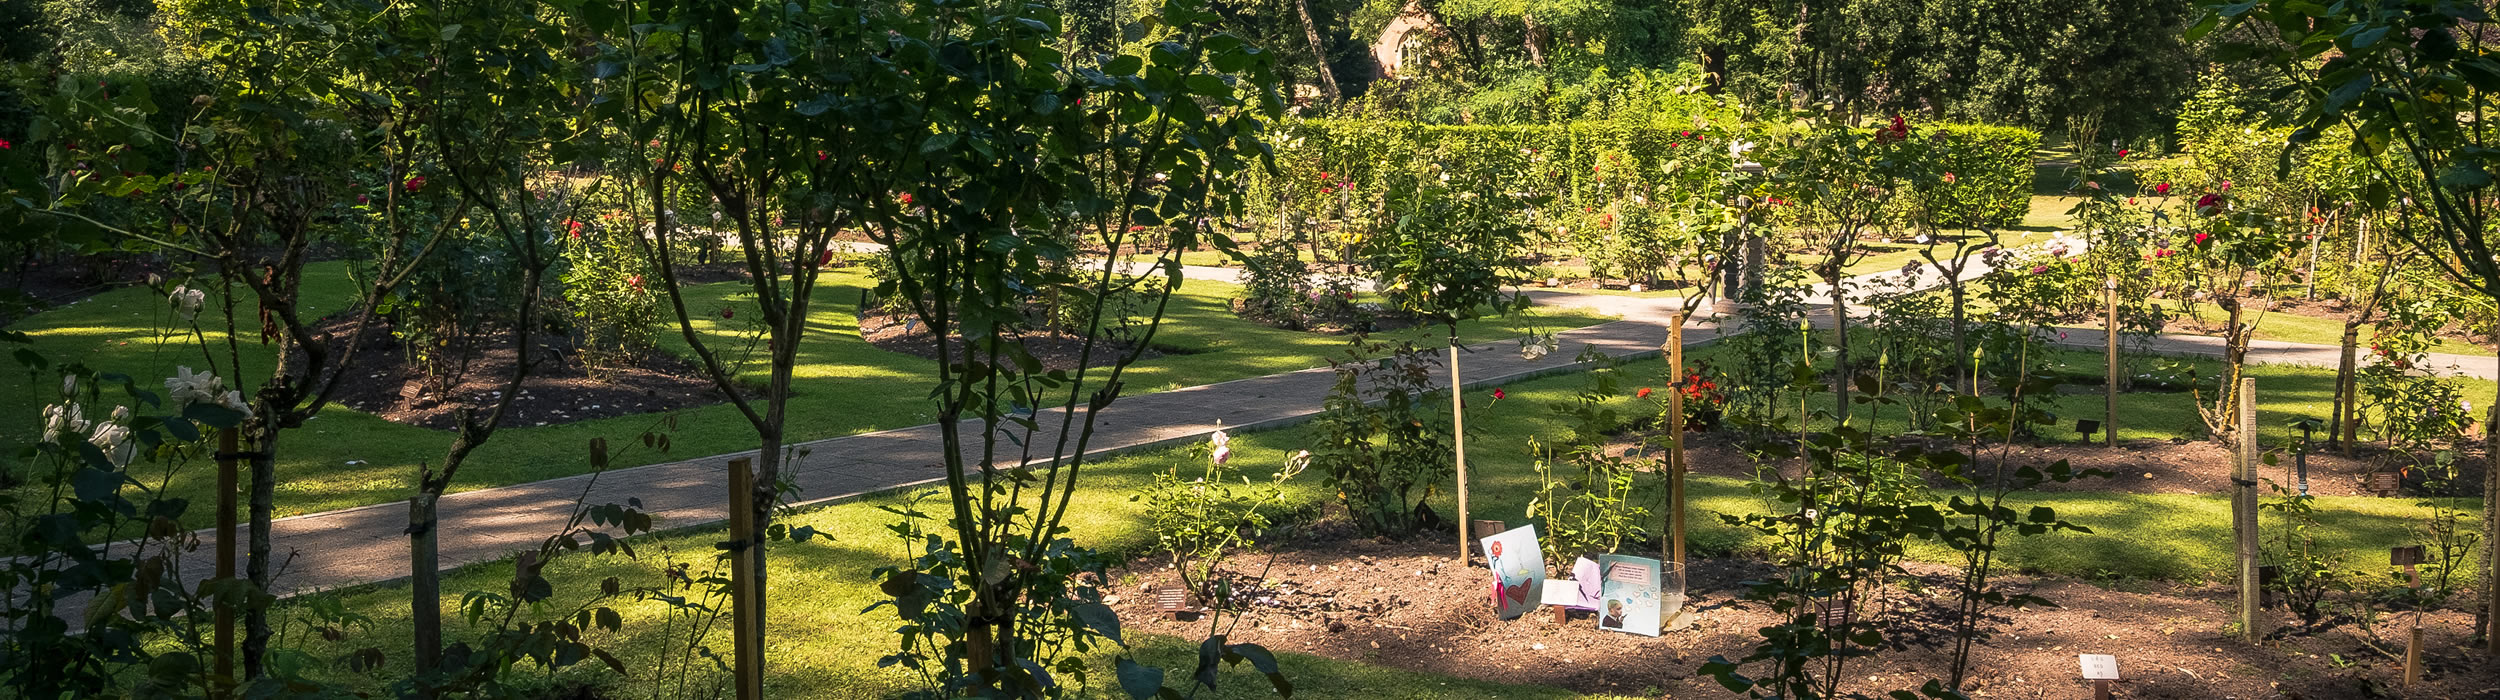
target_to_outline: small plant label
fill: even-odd
[[[2114,655],[2098,654],[2082,654],[2078,657],[2083,680],[2114,681],[2120,679],[2117,661]]]
[[[2425,546],[2419,545],[2412,546],[2391,547],[2391,554],[2390,565],[2400,567],[2415,566],[2421,564],[2424,559],[2426,551]]]

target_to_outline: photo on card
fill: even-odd
[[[1609,554],[1599,558],[1603,582],[1599,612],[1601,629],[1651,636],[1659,636],[1661,623],[1661,605],[1659,589],[1661,563],[1657,559]]]

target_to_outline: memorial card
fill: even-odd
[[[1533,525],[1528,525],[1485,538],[1481,540],[1488,567],[1494,575],[1492,594],[1498,617],[1505,620],[1514,619],[1539,607],[1544,601],[1543,585],[1546,571]]]
[[[1660,561],[1650,558],[1609,554],[1599,558],[1603,581],[1599,613],[1599,628],[1603,629],[1652,636],[1660,635],[1661,603],[1659,595]]]

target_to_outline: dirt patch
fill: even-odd
[[[532,427],[611,417],[675,411],[724,401],[713,385],[695,365],[663,352],[649,352],[634,366],[598,369],[595,376],[570,338],[560,334],[542,334],[535,338],[534,359],[545,358],[525,381],[502,424],[507,427]],[[367,331],[337,398],[343,405],[399,423],[438,429],[455,428],[456,409],[492,410],[518,356],[506,331],[497,331],[449,388],[429,386],[388,324],[377,323]],[[316,331],[343,340],[353,320],[333,317],[324,321]]]
[[[1133,343],[1105,338],[1094,341],[1090,357],[1086,355],[1086,339],[1072,334],[1053,332],[1048,334],[1029,334],[1020,339],[1026,350],[1048,370],[1070,370],[1085,366],[1103,367],[1113,364],[1134,348]],[[911,316],[871,311],[861,314],[859,325],[861,338],[882,349],[934,360],[940,358],[935,335]],[[1147,359],[1164,356],[1165,348],[1149,347],[1138,358]],[[962,348],[960,336],[953,338],[953,347]]]
[[[2002,454],[2006,468],[2043,467],[2063,459],[2077,470],[2098,469],[2116,474],[2114,478],[2043,484],[2039,490],[2155,494],[2216,494],[2229,492],[2233,451],[2206,441],[2129,440],[2114,448],[2097,445],[2057,444],[1984,447],[1973,477],[1986,480]],[[2374,447],[2360,448],[2349,458],[2325,445],[2306,460],[2310,494],[2322,496],[2371,495],[2364,483],[2368,475],[2412,462]],[[1721,431],[1689,434],[1686,449],[1693,473],[1744,479],[1755,477],[1755,464],[1746,454],[1733,434]],[[2479,488],[2487,462],[2478,450],[2462,450],[2457,457],[2455,482]],[[2297,484],[2297,464],[2290,454],[2279,455],[2275,465],[2259,465],[2259,479],[2291,487]],[[1609,445],[1614,454],[1634,453],[1642,444],[1663,445],[1663,434],[1641,433],[1617,439]],[[2419,472],[2403,473],[2404,495],[2420,495],[2424,480]],[[1791,459],[1773,464],[1784,473],[1797,474],[1804,462]],[[1928,444],[1927,450],[1950,449],[1946,444]],[[1659,454],[1653,445],[1647,453]]]
[[[1742,582],[1770,571],[1751,560],[1698,560],[1688,574],[1688,608],[1699,614],[1695,627],[1654,638],[1604,631],[1584,612],[1558,624],[1547,608],[1508,622],[1494,619],[1487,595],[1492,576],[1483,569],[1456,565],[1449,541],[1305,540],[1276,554],[1239,554],[1257,589],[1229,639],[1363,663],[1507,683],[1556,686],[1580,692],[1665,697],[1726,697],[1727,691],[1696,669],[1714,655],[1740,659],[1760,641],[1754,630],[1783,621],[1766,606],[1738,600]],[[2232,593],[2223,587],[2147,586],[2124,592],[2064,579],[2005,577],[2010,586],[2054,600],[2059,607],[2009,611],[1992,620],[1972,660],[1968,688],[1976,698],[2090,698],[2090,687],[2078,679],[2077,653],[2114,653],[2125,678],[2119,696],[2141,698],[2210,698],[2493,697],[2500,670],[2463,647],[2470,633],[2471,614],[2447,609],[2424,615],[2426,684],[2409,690],[2398,688],[2400,663],[2365,643],[2349,628],[2246,646],[2226,634]],[[1947,676],[1952,641],[1945,621],[1951,598],[1891,591],[1883,602],[1860,606],[1897,644],[1873,659],[1856,659],[1843,669],[1844,691],[1879,694]],[[1140,560],[1110,601],[1130,628],[1196,640],[1207,633],[1204,620],[1167,621],[1155,610],[1151,588],[1178,584],[1176,575],[1157,560]],[[2397,639],[2376,646],[2402,651],[2401,630],[2389,621],[2382,632]],[[1912,575],[1941,579],[1941,567],[1912,565]]]

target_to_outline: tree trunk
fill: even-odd
[[[1315,71],[1325,95],[1332,102],[1340,101],[1343,96],[1340,88],[1329,66],[1327,53],[1309,9],[1308,0],[1295,0],[1295,6],[1307,41],[1314,56]]]
[[[1524,26],[1524,46],[1533,64],[1539,67],[1545,67],[1547,63],[1541,41],[1545,32],[1544,27],[1538,24],[1531,13],[1523,13],[1522,18]]]
[[[1953,276],[1954,280],[1950,287],[1951,305],[1951,329],[1953,348],[1955,355],[1954,365],[1957,370],[1955,384],[1965,396],[1975,394],[1976,388],[1973,382],[1973,365],[1967,338],[1966,290],[1960,280],[1960,271],[1958,266]]]
[[[271,525],[274,511],[274,455],[279,430],[276,426],[277,417],[271,407],[264,404],[262,420],[269,422],[252,441],[254,448],[249,479],[248,523],[246,575],[254,587],[266,593],[275,594],[271,586],[273,546]],[[245,630],[242,652],[245,679],[257,679],[265,674],[265,656],[273,631],[269,623],[267,606],[246,607]]]
[[[1828,279],[1831,286],[1831,308],[1835,323],[1836,375],[1834,379],[1836,402],[1835,418],[1839,424],[1846,425],[1850,416],[1850,392],[1854,371],[1850,364],[1848,311],[1842,286],[1843,276]]]
[[[2359,320],[2347,320],[2340,340],[2339,359],[2333,402],[2333,422],[2329,425],[2331,441],[2337,444],[2346,456],[2352,456],[2359,422],[2357,399],[2357,352]]]

